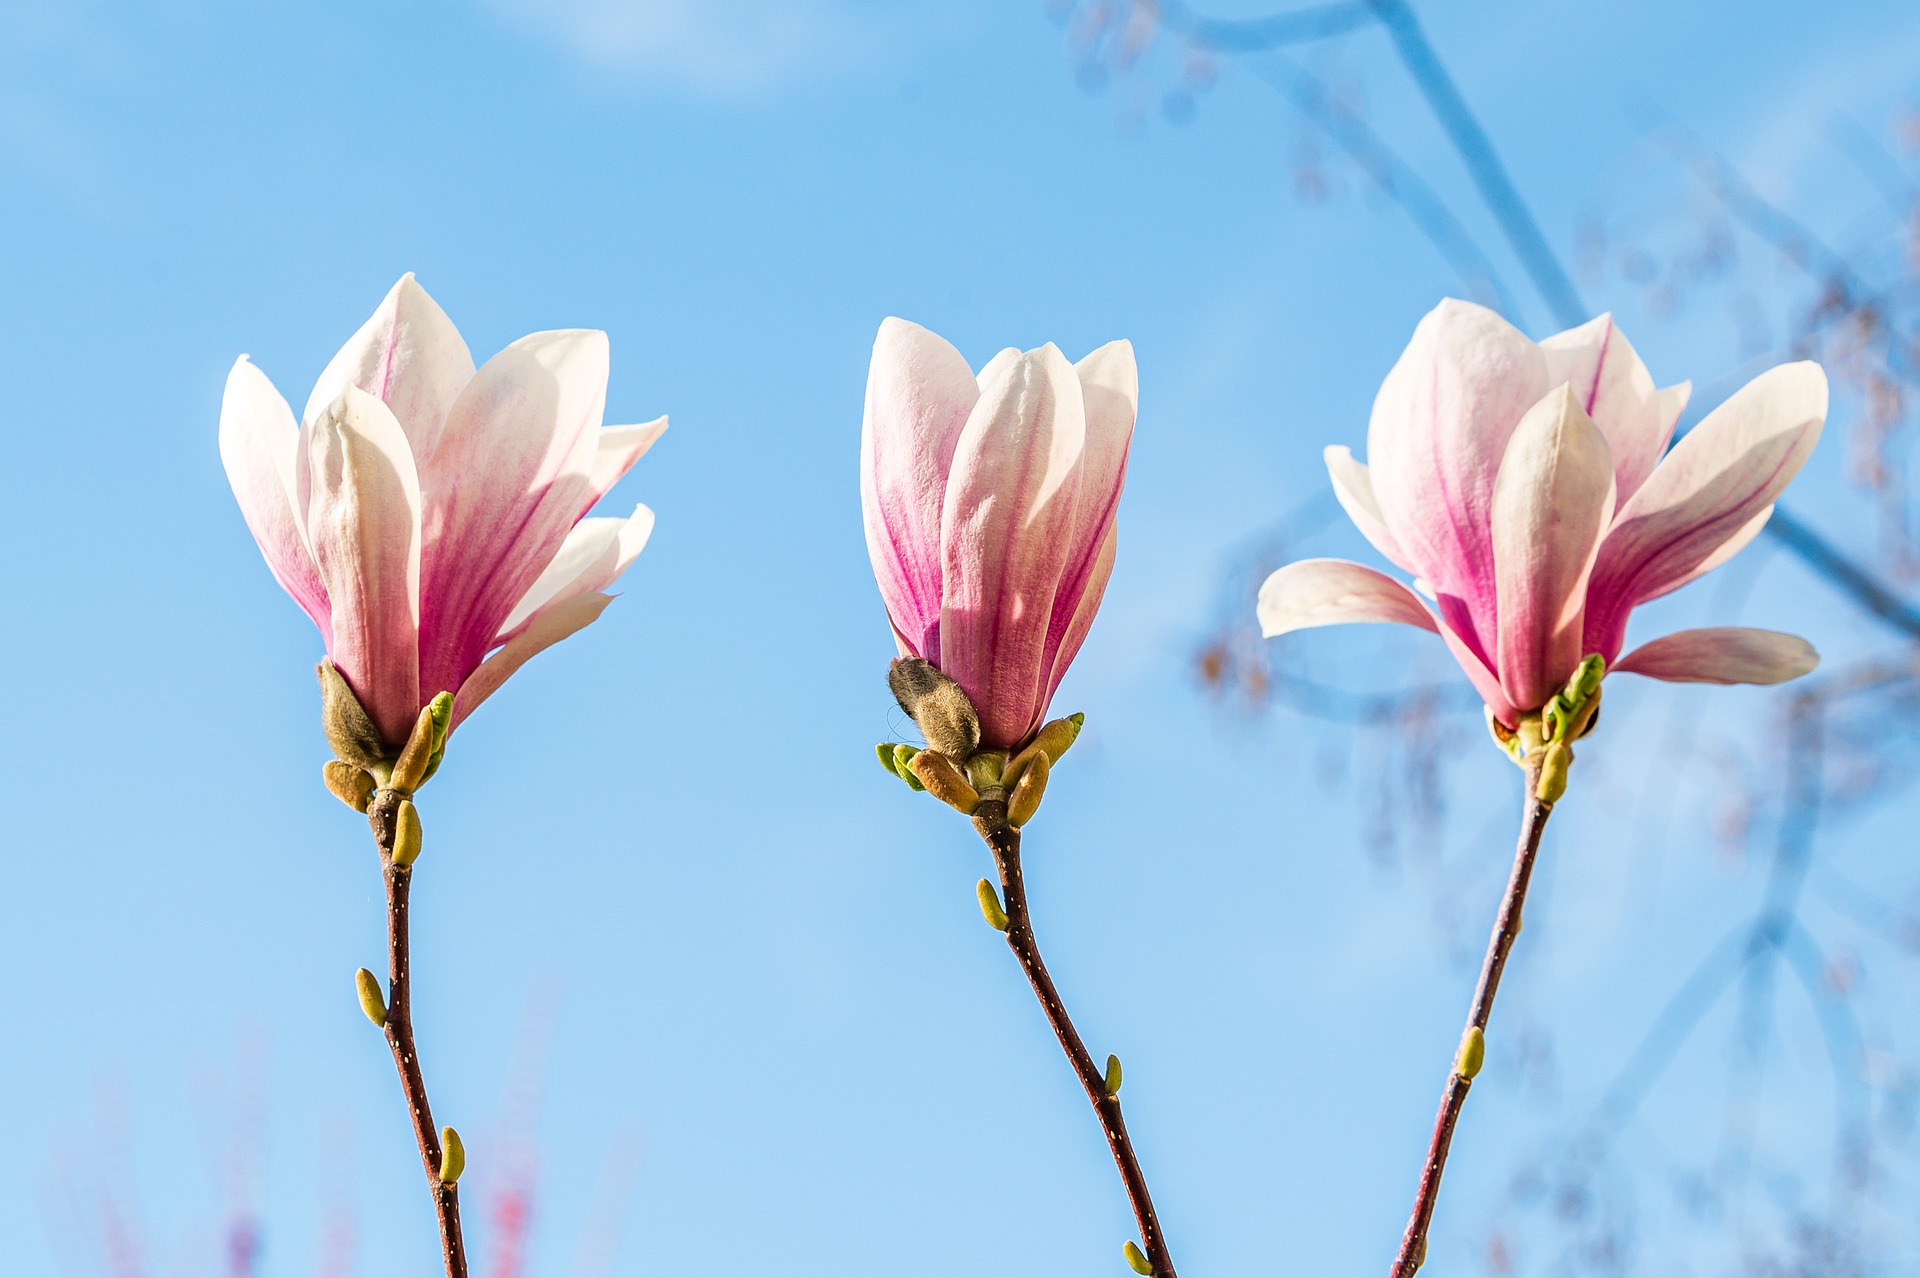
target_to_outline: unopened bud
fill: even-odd
[[[961,687],[924,658],[897,658],[889,668],[889,686],[901,708],[916,721],[930,748],[962,762],[971,757],[980,743],[980,725],[975,709]]]
[[[1041,803],[1050,773],[1050,766],[1047,754],[1042,750],[1033,758],[1022,772],[1008,800],[1007,813],[1008,822],[1017,828],[1022,826],[1033,817]]]
[[[980,750],[965,762],[965,772],[971,784],[978,790],[983,791],[1003,784],[1003,774],[1007,764],[1007,757],[1003,751]]]
[[[387,762],[384,745],[376,728],[345,679],[329,660],[322,660],[316,668],[323,696],[322,726],[329,743],[339,761],[373,772],[384,770]]]
[[[392,856],[393,865],[403,868],[410,866],[417,858],[421,850],[423,832],[418,810],[411,800],[402,799],[396,808]]]
[[[456,1184],[465,1170],[466,1158],[463,1142],[455,1129],[449,1126],[441,1128],[442,1152],[438,1178],[443,1185],[451,1186]]]
[[[410,794],[419,788],[429,776],[437,757],[443,750],[452,697],[442,692],[420,711],[408,740],[393,768],[390,784],[393,789]]]
[[[330,792],[348,806],[361,813],[367,812],[376,784],[373,777],[363,770],[334,758],[323,765],[323,779]]]
[[[1122,1070],[1121,1063],[1117,1055],[1110,1054],[1107,1060],[1104,1078],[1104,1088],[1107,1096],[1116,1096],[1122,1088]]]
[[[1588,655],[1581,663],[1566,685],[1566,694],[1570,702],[1577,703],[1591,697],[1600,690],[1606,670],[1604,657],[1597,653]]]
[[[388,1016],[388,1010],[378,978],[369,969],[361,968],[356,971],[356,984],[360,1005],[367,1018],[377,1027],[385,1028]]]
[[[998,931],[1005,932],[1009,927],[1009,919],[1002,907],[996,891],[991,882],[984,878],[977,883],[977,896],[983,916],[989,925]]]
[[[1123,1245],[1123,1254],[1129,1266],[1138,1274],[1146,1276],[1152,1275],[1154,1271],[1144,1254],[1133,1241],[1129,1240]]]
[[[921,752],[920,748],[906,744],[894,745],[894,771],[914,792],[924,791],[925,787],[912,770],[913,759]]]
[[[913,773],[929,793],[966,815],[972,815],[979,805],[978,793],[949,758],[935,749],[918,752],[910,765]]]
[[[1475,1078],[1483,1066],[1485,1055],[1485,1038],[1483,1029],[1476,1025],[1470,1025],[1464,1034],[1457,1052],[1453,1070],[1456,1074],[1470,1081]]]
[[[1564,741],[1554,741],[1542,752],[1537,783],[1535,789],[1535,799],[1549,805],[1558,802],[1565,793],[1570,765],[1574,754]]]
[[[899,770],[895,760],[896,743],[881,743],[876,746],[876,751],[880,764],[892,775],[899,777]]]
[[[1048,755],[1050,762],[1057,763],[1077,739],[1084,723],[1085,713],[1076,713],[1067,717],[1053,720],[1045,724],[1032,742]]]

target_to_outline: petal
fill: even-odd
[[[396,749],[406,741],[419,709],[418,617],[421,568],[421,492],[407,439],[397,420],[381,401],[351,385],[310,424],[303,485],[307,492],[307,525],[317,566],[331,603],[333,638],[329,649],[334,665],[347,680],[388,745]]]
[[[1095,610],[1111,570],[1118,504],[1123,489],[1130,444],[1137,414],[1138,374],[1131,343],[1122,340],[1107,344],[1076,364],[1086,416],[1086,445],[1082,456],[1079,496],[1071,534],[1075,550],[1055,596],[1042,667],[1052,671],[1038,712],[1044,719],[1045,701],[1072,658],[1059,659],[1072,628],[1082,626],[1072,644],[1076,652],[1093,617],[1084,607],[1091,593]]]
[[[1039,711],[1049,673],[1046,652],[1057,590],[1080,550],[1072,536],[1078,514],[1087,425],[1080,378],[1058,349],[1051,344],[999,364],[969,416],[955,450],[941,515],[942,604],[939,622],[939,667],[967,691],[981,717],[983,742],[1001,749],[1018,743]]]
[[[1544,354],[1513,326],[1489,309],[1449,298],[1422,319],[1412,341],[1383,384],[1375,402],[1369,429],[1368,458],[1377,503],[1408,564],[1434,585],[1437,595],[1456,598],[1460,605],[1450,622],[1477,653],[1493,653],[1496,595],[1490,524],[1493,488],[1509,437],[1523,416],[1550,388]]]
[[[609,371],[606,334],[588,329],[536,333],[515,342],[485,363],[456,401],[427,471],[426,551],[422,581],[422,684],[432,692],[459,688],[493,645],[508,615],[552,559],[589,503]]]
[[[630,518],[606,517],[582,520],[568,535],[562,547],[503,624],[498,641],[505,642],[538,611],[554,603],[584,593],[603,591],[622,575],[648,542],[655,520],[652,510],[639,504]]]
[[[1263,637],[1274,637],[1301,629],[1352,623],[1402,623],[1439,633],[1439,624],[1417,596],[1399,581],[1359,564],[1332,558],[1298,560],[1271,573],[1258,595],[1257,614]]]
[[[1582,658],[1582,625],[1588,580],[1615,502],[1615,468],[1603,434],[1582,408],[1572,387],[1564,384],[1549,393],[1527,413],[1513,433],[1496,483],[1491,514],[1498,601],[1497,670],[1509,700],[1521,711],[1543,705],[1574,671]]]
[[[1104,540],[1097,553],[1073,614],[1064,628],[1052,657],[1050,674],[1028,730],[1022,742],[1042,725],[1055,692],[1086,638],[1102,600],[1115,560],[1117,548],[1117,523],[1110,525]]]
[[[309,424],[351,384],[386,403],[406,433],[418,466],[431,456],[451,405],[475,372],[468,346],[445,313],[409,272],[393,287],[374,314],[339,351],[319,377],[303,417]]]
[[[645,424],[606,427],[598,434],[596,452],[589,473],[589,508],[603,496],[651,447],[668,428],[668,418],[663,416]]]
[[[529,659],[540,652],[592,623],[612,601],[612,595],[589,593],[562,600],[536,613],[517,635],[476,668],[458,689],[454,700],[449,731],[456,727]]]
[[[1569,383],[1579,404],[1600,430],[1611,454],[1620,501],[1625,501],[1639,488],[1665,451],[1679,412],[1668,413],[1668,393],[1657,390],[1645,365],[1608,314],[1544,340],[1539,345],[1546,359],[1549,384]]]
[[[1371,475],[1366,465],[1355,460],[1347,446],[1328,446],[1323,454],[1337,499],[1364,537],[1392,563],[1406,571],[1415,572],[1387,525],[1376,500]]]
[[[320,628],[324,640],[331,646],[331,624],[328,597],[306,539],[304,505],[296,505],[296,453],[301,437],[289,405],[260,370],[242,355],[230,371],[223,397],[219,430],[219,447],[226,473],[245,519],[277,581]]]
[[[1769,369],[1723,403],[1677,444],[1633,497],[1623,504],[1603,544],[1592,578],[1586,647],[1609,657],[1618,651],[1632,607],[1678,588],[1717,562],[1716,554],[1756,530],[1753,523],[1786,486],[1817,442],[1827,409],[1827,381],[1818,364],[1802,362]]]
[[[955,447],[980,392],[971,370],[957,350],[929,330],[895,317],[883,321],[874,345],[866,393],[861,445],[861,490],[864,528],[871,562],[890,620],[911,652],[936,661],[941,589],[940,517]]]
[[[1727,627],[1689,630],[1666,635],[1642,645],[1615,663],[1608,673],[1632,673],[1664,681],[1727,684],[1777,684],[1805,675],[1817,667],[1820,656],[1810,643],[1798,636],[1762,629]]]

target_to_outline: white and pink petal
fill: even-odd
[[[1819,654],[1807,640],[1795,635],[1755,628],[1725,627],[1680,631],[1641,645],[1614,664],[1608,673],[1631,673],[1669,682],[1773,685],[1803,676],[1819,666]]]

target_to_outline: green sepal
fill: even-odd
[[[890,775],[899,776],[900,772],[895,760],[896,743],[880,743],[875,747],[877,756],[881,765]]]

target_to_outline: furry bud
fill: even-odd
[[[1138,1274],[1145,1276],[1151,1276],[1154,1272],[1150,1263],[1137,1245],[1129,1239],[1123,1246],[1123,1254],[1129,1266]]]
[[[910,766],[912,772],[928,792],[966,815],[972,815],[979,804],[979,795],[948,756],[934,750],[924,750],[915,755]]]
[[[1008,799],[1007,820],[1016,828],[1023,826],[1034,816],[1043,798],[1050,772],[1050,765],[1046,752],[1039,750],[1021,773]]]
[[[357,812],[365,813],[368,809],[376,784],[375,779],[364,770],[334,759],[323,764],[323,780],[331,793]]]
[[[980,726],[976,711],[960,686],[924,658],[897,658],[890,666],[888,678],[889,686],[901,708],[914,719],[931,748],[956,761],[965,762],[979,746]]]
[[[442,1185],[455,1185],[463,1173],[466,1165],[466,1157],[462,1140],[455,1129],[449,1126],[441,1128],[442,1153],[438,1177]]]
[[[394,866],[404,868],[410,866],[417,858],[421,850],[423,834],[422,824],[416,807],[411,801],[403,799],[398,805],[395,816],[392,856]]]
[[[385,1028],[388,1017],[388,1011],[378,978],[369,969],[361,968],[356,971],[356,983],[360,1005],[367,1018],[377,1027]]]
[[[387,762],[385,747],[377,730],[345,679],[328,660],[322,660],[316,668],[323,696],[322,726],[329,743],[339,761],[372,772],[384,772]]]

